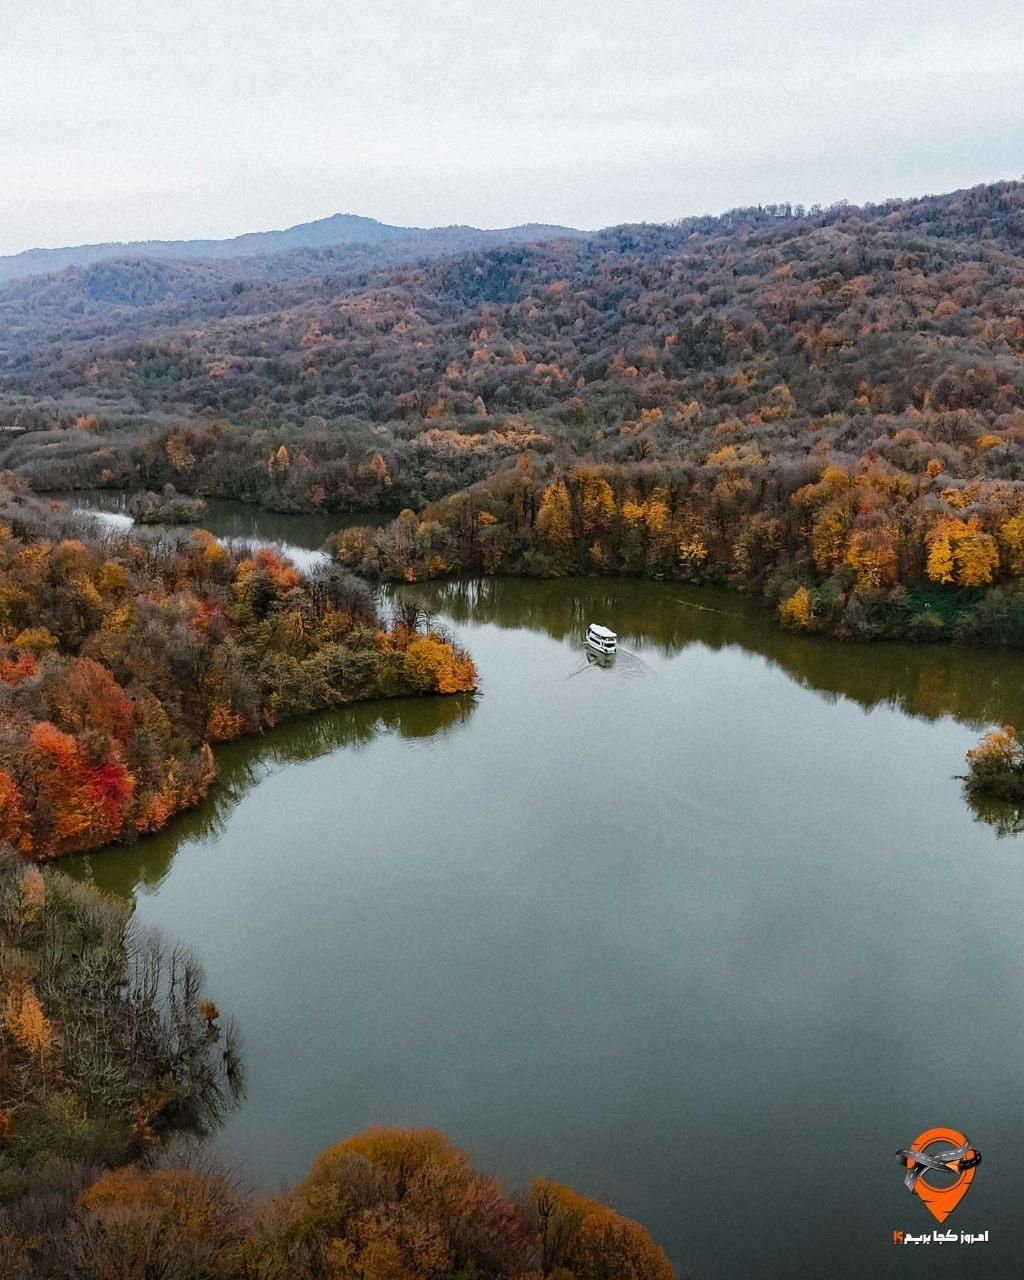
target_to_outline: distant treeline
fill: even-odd
[[[513,457],[550,453],[553,441],[531,426],[513,420],[500,425],[396,424],[390,429],[363,422],[332,428],[322,421],[309,421],[304,427],[260,429],[233,426],[222,420],[169,426],[131,420],[111,426],[84,416],[76,426],[24,434],[5,446],[0,436],[0,466],[16,470],[35,491],[99,488],[161,490],[170,484],[179,496],[234,499],[285,512],[399,511],[408,506],[417,507],[485,478]]]

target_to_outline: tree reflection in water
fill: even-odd
[[[733,645],[758,654],[797,683],[829,700],[849,699],[869,711],[882,705],[930,722],[947,716],[978,730],[1003,722],[1024,725],[1024,656],[1011,652],[969,650],[952,646],[885,642],[873,645],[794,635],[779,627],[760,603],[728,590],[609,579],[524,582],[516,579],[491,578],[423,584],[401,590],[415,591],[428,607],[458,624],[491,623],[502,627],[538,629],[557,639],[576,644],[591,620],[613,624],[622,644],[642,653],[646,648],[671,656],[696,643],[716,651]],[[964,796],[976,819],[994,827],[998,836],[1024,835],[1024,808],[989,798]]]
[[[233,810],[250,790],[279,768],[292,763],[315,760],[343,748],[356,751],[388,733],[408,740],[429,739],[461,726],[472,714],[476,699],[467,695],[454,696],[371,702],[288,723],[259,736],[241,739],[215,749],[219,775],[200,805],[174,818],[167,828],[136,843],[63,860],[60,869],[120,898],[156,889],[168,873],[179,848],[187,842],[205,843],[220,836]]]
[[[1024,725],[1024,656],[1016,653],[972,651],[951,646],[897,643],[864,644],[793,635],[779,627],[760,603],[727,590],[613,579],[528,581],[492,578],[418,584],[398,592],[413,595],[444,625],[491,624],[507,629],[536,630],[577,647],[590,621],[613,624],[622,646],[642,662],[644,651],[672,656],[695,644],[715,651],[735,647],[757,654],[801,686],[828,700],[847,699],[867,710],[885,706],[928,721],[948,716],[978,731],[998,722]],[[156,887],[167,873],[177,850],[184,842],[216,839],[237,803],[262,779],[283,764],[318,758],[342,747],[357,748],[389,732],[407,739],[428,738],[458,726],[472,713],[473,699],[440,698],[367,704],[285,725],[260,737],[243,740],[217,749],[219,778],[199,807],[176,818],[168,829],[130,847],[67,861],[64,869],[122,897]],[[970,801],[975,817],[1005,835],[1024,834],[1024,813],[996,801]]]
[[[1024,806],[985,795],[970,794],[965,790],[965,801],[973,813],[976,820],[992,826],[999,838],[1024,834]]]
[[[760,603],[726,589],[612,579],[523,581],[506,577],[421,584],[401,590],[415,592],[430,609],[457,624],[490,623],[506,628],[538,629],[559,640],[580,641],[589,622],[602,621],[615,627],[621,645],[642,654],[645,648],[671,657],[694,643],[716,651],[733,645],[763,657],[801,686],[828,698],[847,698],[868,710],[882,705],[930,721],[947,715],[975,729],[1003,722],[1024,725],[1024,656],[1015,652],[970,650],[949,645],[882,642],[869,644],[799,636],[783,630]]]

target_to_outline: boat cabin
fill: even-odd
[[[586,633],[586,642],[589,647],[600,653],[610,654],[615,652],[617,645],[617,636],[615,632],[599,624],[591,623],[588,627]]]

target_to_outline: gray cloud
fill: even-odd
[[[777,0],[713,5],[685,0],[434,0],[352,3],[336,0],[180,0],[172,5],[133,0],[5,0],[0,55],[0,251],[95,240],[233,234],[351,210],[399,223],[501,225],[535,219],[592,227],[626,220],[663,219],[757,201],[867,199],[943,190],[1024,172],[1024,143],[1014,122],[1024,78],[1024,8],[1011,2]]]

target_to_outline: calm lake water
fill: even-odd
[[[221,777],[204,804],[149,840],[64,864],[108,891],[135,897],[139,918],[196,949],[219,1007],[237,1017],[245,1039],[249,1094],[215,1141],[257,1184],[298,1179],[323,1146],[371,1122],[438,1126],[511,1184],[545,1172],[638,1218],[696,1280],[912,1275],[1019,1277],[1024,1269],[1024,840],[971,812],[957,779],[966,751],[992,721],[1024,723],[1024,660],[925,646],[856,647],[788,636],[737,595],[631,582],[489,580],[419,589],[477,659],[482,697],[373,704],[307,721],[217,751]],[[985,1155],[971,1190],[947,1226],[990,1235],[989,1245],[893,1248],[893,1228],[923,1234],[936,1224],[904,1185],[893,1153],[929,1126],[961,1127]],[[589,663],[579,641],[590,619],[614,626],[623,648],[608,668]],[[252,533],[315,547],[312,534],[251,511]]]
[[[362,514],[358,518],[311,514],[292,514],[268,512],[240,502],[225,500],[208,500],[201,521],[194,528],[204,528],[226,541],[285,550],[300,568],[308,570],[324,559],[319,549],[329,534],[348,524],[381,524],[392,517]],[[127,510],[130,494],[115,490],[84,490],[73,493],[50,495],[77,509],[88,512],[115,528],[130,528],[134,522]]]

